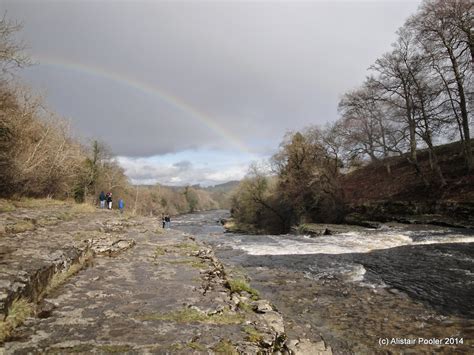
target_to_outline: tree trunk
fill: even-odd
[[[461,112],[462,124],[463,131],[464,137],[463,144],[466,166],[468,171],[471,171],[473,167],[472,149],[470,139],[470,135],[469,120],[466,99],[464,88],[457,61],[451,48],[445,44],[447,50],[450,58],[457,86],[459,93],[459,104]]]

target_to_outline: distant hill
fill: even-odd
[[[206,190],[212,192],[229,192],[236,188],[239,185],[240,181],[239,181],[233,180],[235,181],[231,181],[224,183],[215,185],[204,188]]]
[[[230,181],[228,182],[207,187],[203,187],[199,185],[193,185],[189,186],[196,190],[201,196],[201,200],[206,195],[215,202],[217,208],[230,209],[231,205],[231,198],[234,191],[238,186],[240,182],[238,181]],[[172,186],[157,184],[155,185],[138,185],[141,187],[150,191],[154,190],[158,186],[173,193],[177,195],[181,195],[184,191],[186,186]]]
[[[227,209],[231,209],[231,200],[233,193],[237,188],[240,182],[238,181],[229,181],[229,182],[207,187],[203,189],[209,193],[212,197],[222,208]]]

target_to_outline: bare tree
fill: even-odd
[[[25,46],[14,39],[14,35],[22,28],[21,24],[7,19],[5,13],[0,20],[0,63],[1,77],[2,81],[7,79],[7,77],[11,74],[13,70],[24,67],[30,64],[28,56],[24,54]]]
[[[393,44],[393,51],[385,54],[374,62],[376,63],[369,68],[379,75],[373,78],[373,83],[378,86],[380,90],[386,91],[382,98],[391,108],[392,113],[392,119],[401,123],[400,131],[401,135],[397,140],[399,143],[396,147],[396,151],[401,154],[403,153],[399,148],[402,141],[407,139],[409,147],[409,154],[407,157],[408,162],[413,165],[418,175],[423,181],[426,186],[428,182],[422,171],[417,158],[417,128],[416,105],[414,99],[415,95],[415,86],[413,82],[413,77],[410,71],[411,59],[414,49],[414,43],[400,35],[397,42]]]
[[[474,25],[473,16],[473,3],[469,0],[426,0],[422,5],[419,12],[408,21],[408,25],[416,30],[421,43],[425,43],[428,51],[436,54],[431,56],[437,63],[437,71],[443,75],[445,87],[449,91],[449,95],[452,105],[458,110],[462,128],[462,134],[463,148],[467,169],[471,170],[473,166],[472,149],[470,139],[470,115],[468,101],[469,90],[467,85],[472,84],[473,56],[473,40],[472,29]],[[454,87],[449,86],[451,76]]]

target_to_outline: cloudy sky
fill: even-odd
[[[337,103],[342,94],[361,83],[370,64],[388,49],[395,38],[395,32],[416,9],[421,1],[289,1],[92,1],[2,0],[0,4],[0,11],[25,25],[19,37],[24,41],[35,64],[21,73],[22,78],[39,93],[45,94],[50,108],[70,120],[81,137],[97,137],[111,148],[133,182],[178,185],[190,183],[215,184],[243,177],[250,161],[263,159],[274,153],[285,132],[337,119]]]

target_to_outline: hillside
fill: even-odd
[[[225,183],[218,184],[213,186],[209,186],[205,188],[204,189],[211,192],[230,192],[234,189],[239,185],[240,181],[232,180],[234,181],[229,181]]]
[[[238,181],[229,181],[229,182],[207,187],[203,189],[210,194],[215,201],[219,204],[220,208],[227,209],[231,209],[231,198],[233,193],[237,188],[240,182]]]
[[[436,147],[439,163],[447,184],[442,188],[430,168],[430,159],[428,150],[418,150],[418,157],[422,173],[430,184],[426,187],[421,178],[417,175],[415,170],[405,157],[392,157],[383,161],[371,163],[342,177],[343,199],[350,209],[359,212],[373,214],[374,205],[379,207],[376,214],[391,213],[398,213],[396,205],[404,209],[406,214],[415,214],[438,213],[457,218],[468,218],[474,203],[474,173],[467,174],[465,169],[460,141]],[[387,173],[386,166],[389,162],[391,169],[391,174]],[[380,210],[383,204],[385,211]]]

